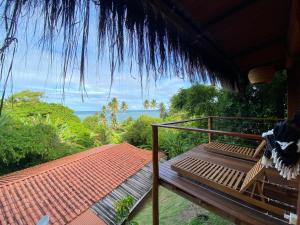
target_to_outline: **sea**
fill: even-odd
[[[129,117],[136,119],[142,115],[147,115],[153,117],[159,117],[159,110],[128,110],[124,112],[118,112],[117,114],[117,118],[118,122],[121,122],[125,120]],[[75,111],[75,115],[76,115],[82,120],[83,120],[87,117],[93,115],[97,113],[97,111]],[[107,115],[108,120],[110,116],[108,112]]]

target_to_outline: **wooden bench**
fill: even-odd
[[[216,189],[241,200],[270,212],[274,213],[278,215],[283,216],[285,212],[285,209],[280,208],[269,203],[265,201],[266,197],[264,197],[263,192],[265,178],[264,169],[260,159],[247,173],[232,168],[206,161],[196,157],[188,156],[180,160],[171,165],[172,170],[176,171],[181,175],[192,179]],[[251,185],[252,187],[251,191],[246,191]],[[263,176],[263,181],[260,180]]]
[[[261,156],[262,151],[266,145],[266,141],[264,139],[256,149],[252,148],[244,147],[230,144],[211,142],[204,145],[204,149],[210,151],[220,154],[231,156],[248,160],[254,161],[258,161]]]

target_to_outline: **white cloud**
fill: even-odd
[[[79,72],[76,68],[72,73],[68,73],[65,80],[64,99],[62,93],[63,80],[61,76],[61,65],[62,61],[61,54],[57,46],[54,46],[53,61],[51,65],[51,56],[48,50],[41,51],[37,38],[33,37],[29,37],[28,47],[24,38],[19,40],[18,47],[18,51],[15,59],[13,71],[13,82],[11,83],[13,92],[28,89],[45,92],[46,97],[45,100],[49,102],[55,102],[62,103],[76,110],[99,110],[102,104],[106,104],[110,93],[110,97],[116,97],[121,101],[126,101],[129,105],[129,109],[139,109],[143,108],[143,101],[146,99],[155,99],[160,102],[168,103],[171,96],[175,94],[179,88],[190,87],[190,83],[175,77],[157,80],[156,84],[152,77],[147,84],[145,76],[143,82],[145,88],[141,89],[140,79],[137,66],[134,65],[131,75],[129,72],[129,59],[125,60],[124,66],[121,71],[116,71],[112,87],[110,88],[110,73],[108,57],[105,53],[102,63],[99,66],[95,60],[96,56],[96,42],[93,37],[95,34],[91,33],[90,36],[95,41],[90,41],[88,52],[89,62],[86,76],[85,85],[87,96],[84,95],[84,103],[81,99],[82,92],[79,83]],[[7,95],[12,94],[8,90]],[[28,33],[31,33],[29,27]]]

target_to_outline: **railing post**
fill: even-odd
[[[210,116],[208,116],[208,129],[211,130],[212,128],[213,118]],[[211,142],[212,138],[212,134],[210,133],[208,133],[208,138],[209,144]]]
[[[156,125],[152,125],[152,156],[153,174],[152,197],[152,217],[153,225],[159,225],[159,205],[158,200],[159,178],[159,174],[158,155],[158,128]]]

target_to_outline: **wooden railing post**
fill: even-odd
[[[158,200],[159,178],[159,174],[158,155],[158,126],[154,125],[152,125],[152,156],[153,174],[152,197],[152,217],[153,225],[159,225],[159,204]]]
[[[212,130],[212,126],[213,118],[210,116],[208,116],[208,130]],[[210,133],[208,133],[208,138],[209,144],[212,140],[212,134]]]

